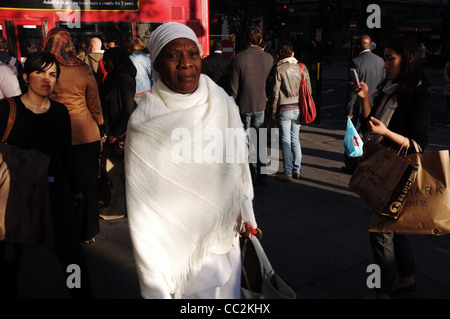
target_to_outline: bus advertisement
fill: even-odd
[[[6,38],[11,55],[23,60],[35,48],[43,48],[48,31],[56,26],[65,27],[70,33],[76,48],[80,49],[83,44],[87,44],[90,38],[99,37],[105,43],[113,41],[124,47],[126,42],[133,37],[138,37],[147,45],[152,31],[163,23],[175,21],[185,24],[192,28],[198,37],[205,56],[209,54],[209,13],[208,0],[24,0],[18,1],[0,0],[0,36]]]

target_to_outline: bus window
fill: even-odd
[[[72,38],[74,44],[77,50],[80,48],[82,43],[88,44],[91,37],[97,37],[101,39],[106,49],[106,43],[110,41],[115,41],[121,47],[125,48],[128,40],[133,37],[133,24],[130,22],[81,22],[81,28],[68,28],[66,23],[61,22],[56,25],[62,27],[68,30]]]
[[[137,22],[137,27],[136,25],[137,31],[137,36],[144,44],[147,48],[148,45],[151,33],[159,26],[164,23],[160,22]]]

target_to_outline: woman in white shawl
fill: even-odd
[[[201,73],[200,45],[194,32],[187,26],[177,23],[166,23],[157,28],[151,35],[149,46],[155,84],[151,93],[145,93],[129,121],[127,132],[127,143],[125,151],[126,198],[131,237],[139,276],[141,293],[144,298],[240,298],[240,286],[241,266],[239,240],[239,233],[247,226],[257,227],[252,206],[253,192],[248,162],[246,135],[234,100],[209,78]]]

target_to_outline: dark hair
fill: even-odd
[[[214,41],[213,45],[212,47],[213,51],[219,50],[221,51],[223,50],[223,46],[221,41],[216,41],[218,40]]]
[[[0,50],[2,50],[3,51],[8,49],[8,45],[6,39],[4,37],[0,37]]]
[[[118,72],[123,73],[127,73],[134,78],[137,72],[135,67],[129,57],[129,53],[124,49],[120,47],[112,47],[104,52],[103,59],[107,58],[111,59],[114,66],[113,73]]]
[[[420,53],[418,43],[413,39],[407,36],[400,35],[384,47],[389,48],[393,50],[401,56],[401,62],[399,75],[396,80],[399,84],[399,88],[392,94],[397,95],[401,93],[407,93],[417,88],[420,82],[420,87],[426,89],[428,86],[428,82],[425,76],[420,57]],[[377,91],[380,93],[385,84],[388,80],[386,77],[380,84]]]
[[[248,27],[246,31],[246,40],[248,44],[253,45],[259,45],[261,42],[263,38],[263,32],[262,28],[257,25],[252,25]]]
[[[53,53],[46,51],[37,51],[37,52],[30,53],[25,61],[23,72],[25,74],[30,74],[35,71],[43,72],[47,69],[53,64],[55,64],[57,69],[57,80],[60,75],[60,67],[58,62],[56,58]]]
[[[289,41],[287,40],[283,40],[279,45],[277,53],[278,60],[281,60],[285,58],[291,57],[291,55],[294,50],[293,44]]]

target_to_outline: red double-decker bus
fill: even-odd
[[[186,24],[194,30],[203,48],[205,56],[209,54],[209,25],[208,0],[19,0],[0,0],[0,35],[7,39],[10,53],[20,59],[26,58],[32,47],[43,48],[48,31],[55,26],[65,27],[70,32],[75,45],[79,47],[87,43],[90,38],[95,36],[101,38],[104,43],[115,41],[123,46],[131,37],[138,37],[147,44],[152,31],[162,23],[174,21]]]

